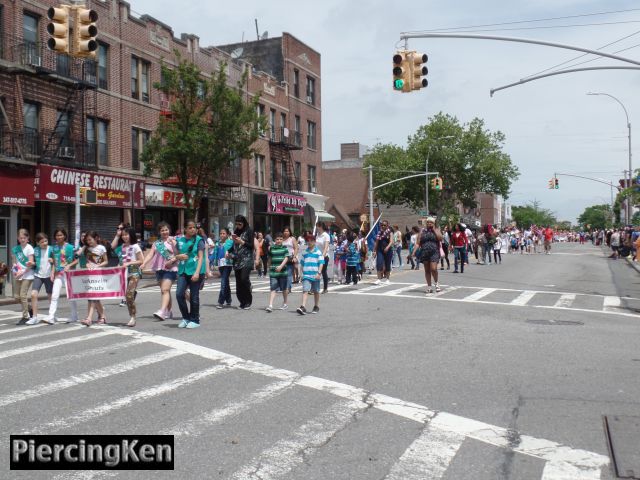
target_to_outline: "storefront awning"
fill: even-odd
[[[34,177],[35,173],[33,169],[25,170],[16,170],[3,167],[2,172],[0,172],[0,183],[2,187],[0,190],[0,205],[6,205],[26,207],[33,207],[35,198],[34,189]]]
[[[327,220],[332,222],[335,221],[335,216],[334,216],[327,212],[322,210],[316,210],[315,213],[318,220],[320,220],[327,221]]]

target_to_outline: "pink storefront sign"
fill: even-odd
[[[308,201],[303,197],[292,195],[273,192],[268,192],[268,200],[267,213],[275,214],[294,215],[302,216],[304,213],[304,208]]]

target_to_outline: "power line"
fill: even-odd
[[[573,68],[573,67],[581,65],[602,59],[602,57],[596,57],[585,61],[570,65],[566,68]],[[622,49],[612,52],[615,54],[629,50],[635,48],[637,48],[640,44],[635,44],[635,45]]]
[[[627,20],[629,21],[609,22],[604,22],[584,24],[571,24],[551,26],[522,27],[510,28],[492,29],[470,30],[457,30],[456,33],[471,33],[494,32],[509,31],[532,30],[545,30],[563,28],[585,27],[614,25],[625,24],[640,23],[640,20]],[[425,33],[444,33],[442,32],[432,31],[430,32],[422,32]],[[405,32],[410,34],[415,32]]]

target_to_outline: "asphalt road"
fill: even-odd
[[[268,283],[255,279],[253,310],[216,310],[217,282],[207,285],[203,294],[202,327],[196,330],[176,329],[177,321],[157,322],[151,316],[160,298],[156,288],[142,289],[138,296],[139,321],[135,329],[126,328],[127,311],[108,301],[108,326],[15,326],[17,306],[0,307],[0,429],[5,439],[0,454],[0,478],[85,478],[358,479],[613,479],[602,415],[640,416],[640,399],[638,338],[640,333],[640,275],[625,262],[607,259],[600,247],[560,244],[551,255],[504,255],[501,265],[469,265],[463,274],[441,271],[442,293],[425,296],[422,272],[403,271],[393,274],[391,285],[375,286],[370,278],[355,287],[334,285],[321,299],[320,314],[301,317],[294,313],[301,294],[294,292],[289,311],[265,312]],[[174,472],[82,472],[8,471],[9,434],[173,434],[176,440]],[[640,438],[634,438],[637,453]]]

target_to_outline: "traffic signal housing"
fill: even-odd
[[[75,28],[73,32],[72,52],[75,56],[95,59],[98,46],[97,42],[95,38],[98,32],[97,27],[95,23],[98,19],[98,15],[96,11],[83,7],[79,6],[74,9]]]
[[[80,187],[80,203],[87,205],[93,205],[97,204],[97,190],[91,189],[84,187]]]
[[[428,75],[428,68],[424,65],[428,60],[428,55],[415,52],[410,53],[411,60],[410,64],[411,72],[411,90],[418,90],[428,86],[428,79],[422,77]]]
[[[47,45],[49,49],[59,53],[69,54],[69,36],[70,28],[69,24],[70,18],[70,7],[67,5],[62,5],[58,7],[50,7],[47,11],[47,16],[50,21],[47,25],[47,31],[50,37],[47,41]]]
[[[410,68],[408,55],[408,51],[397,51],[393,58],[393,87],[394,91],[409,92],[411,91],[410,78]]]
[[[443,188],[443,179],[441,177],[437,177],[436,180],[437,180],[437,184],[436,189],[438,190],[442,190]]]
[[[557,177],[555,177],[554,180],[554,185],[555,189],[559,189],[559,181]]]
[[[548,188],[551,189],[555,189],[555,182],[553,178],[548,181]]]

